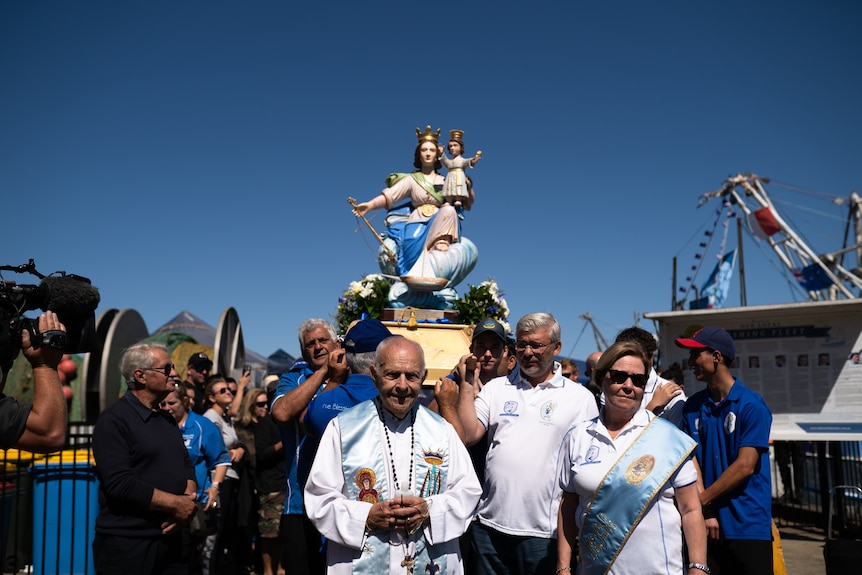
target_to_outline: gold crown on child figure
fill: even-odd
[[[463,140],[464,131],[460,130],[450,130],[450,140],[464,141]]]
[[[427,125],[424,133],[423,134],[417,126],[416,133],[419,143],[422,143],[426,141],[437,143],[441,132],[440,128],[436,129],[436,133],[432,132],[430,125]]]

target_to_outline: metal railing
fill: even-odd
[[[31,573],[35,575],[60,574],[94,574],[91,545],[98,508],[97,487],[91,449],[92,425],[73,424],[70,428],[65,450],[43,456],[15,450],[0,451],[3,461],[0,483],[3,487],[3,496],[0,500],[0,553],[0,564],[6,573]]]
[[[815,528],[826,534],[832,487],[839,485],[862,486],[862,457],[860,453],[861,442],[774,442],[772,462],[773,497],[773,515],[778,526],[803,526]],[[862,498],[837,494],[834,506],[832,536],[862,537]]]

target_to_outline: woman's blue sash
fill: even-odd
[[[607,573],[630,535],[640,521],[648,506],[659,493],[670,478],[685,461],[696,446],[696,442],[671,423],[659,418],[654,418],[608,472],[596,492],[587,510],[580,540],[580,567],[585,575],[598,575]]]

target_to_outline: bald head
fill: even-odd
[[[377,360],[371,371],[383,408],[400,420],[407,416],[418,398],[419,392],[426,375],[423,350],[419,344],[402,336],[392,336],[380,343],[377,349]]]

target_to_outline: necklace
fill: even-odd
[[[404,490],[398,481],[398,477],[394,460],[394,455],[387,426],[379,399],[375,399],[375,404],[384,432],[387,446],[394,486],[403,494]],[[401,566],[405,567],[407,575],[413,575],[416,562],[415,550],[411,554],[407,539],[402,536],[398,537],[404,553],[404,558],[401,562]],[[411,447],[411,452],[409,462],[409,476],[406,491],[411,492],[413,477],[413,473],[415,450],[415,426],[416,410],[411,411],[410,431],[411,437],[410,441]],[[394,489],[390,489],[391,493],[389,498],[394,498]],[[397,540],[394,544],[398,544]]]
[[[378,413],[384,432],[387,446],[393,481],[395,488],[400,491],[410,491],[412,487],[413,477],[413,462],[415,454],[415,433],[414,428],[416,410],[411,411],[410,434],[411,432],[411,452],[409,462],[409,475],[406,490],[404,490],[398,480],[394,458],[394,453],[391,444],[391,440],[381,407],[380,401],[375,401],[376,406]],[[394,489],[392,492],[391,496],[394,496]]]

